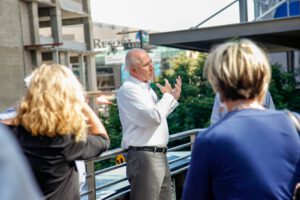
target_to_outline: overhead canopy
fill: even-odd
[[[269,52],[273,52],[286,51],[300,49],[300,17],[292,17],[290,18],[274,19],[266,21],[251,22],[219,26],[203,28],[160,33],[150,34],[150,44],[155,45],[191,50],[206,52],[210,50],[215,45],[234,38],[247,38],[257,42],[264,46]]]

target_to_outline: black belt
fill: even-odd
[[[162,153],[166,153],[167,151],[167,147],[159,147],[145,146],[139,147],[129,146],[128,150],[143,151],[158,152]]]

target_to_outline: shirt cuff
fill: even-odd
[[[174,96],[168,93],[165,93],[162,98],[164,98],[169,102],[170,102],[169,106],[170,105],[169,109],[170,108],[168,113],[170,113],[179,105],[178,101],[174,98]]]

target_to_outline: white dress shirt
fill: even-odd
[[[126,148],[130,146],[147,146],[166,147],[169,137],[168,126],[166,118],[178,105],[177,101],[171,94],[165,93],[159,101],[157,96],[147,83],[142,82],[131,76],[130,76],[128,80],[124,82],[118,91],[117,98],[120,119],[122,126],[122,133],[123,135],[121,147]]]

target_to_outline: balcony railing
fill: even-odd
[[[130,193],[130,187],[126,177],[126,163],[119,164],[114,166],[95,171],[95,163],[102,162],[109,159],[116,157],[118,155],[126,153],[126,149],[118,148],[103,153],[100,157],[87,161],[86,160],[87,177],[86,175],[87,184],[84,188],[81,194],[81,200],[93,200],[100,199],[111,200],[121,198]],[[182,140],[181,144],[174,146],[169,148],[167,154],[169,162],[172,177],[184,172],[188,169],[191,151],[191,149],[197,134],[206,129],[194,129],[170,135],[169,141],[175,141]],[[172,183],[177,185],[180,183]],[[189,139],[181,140],[185,138]]]

